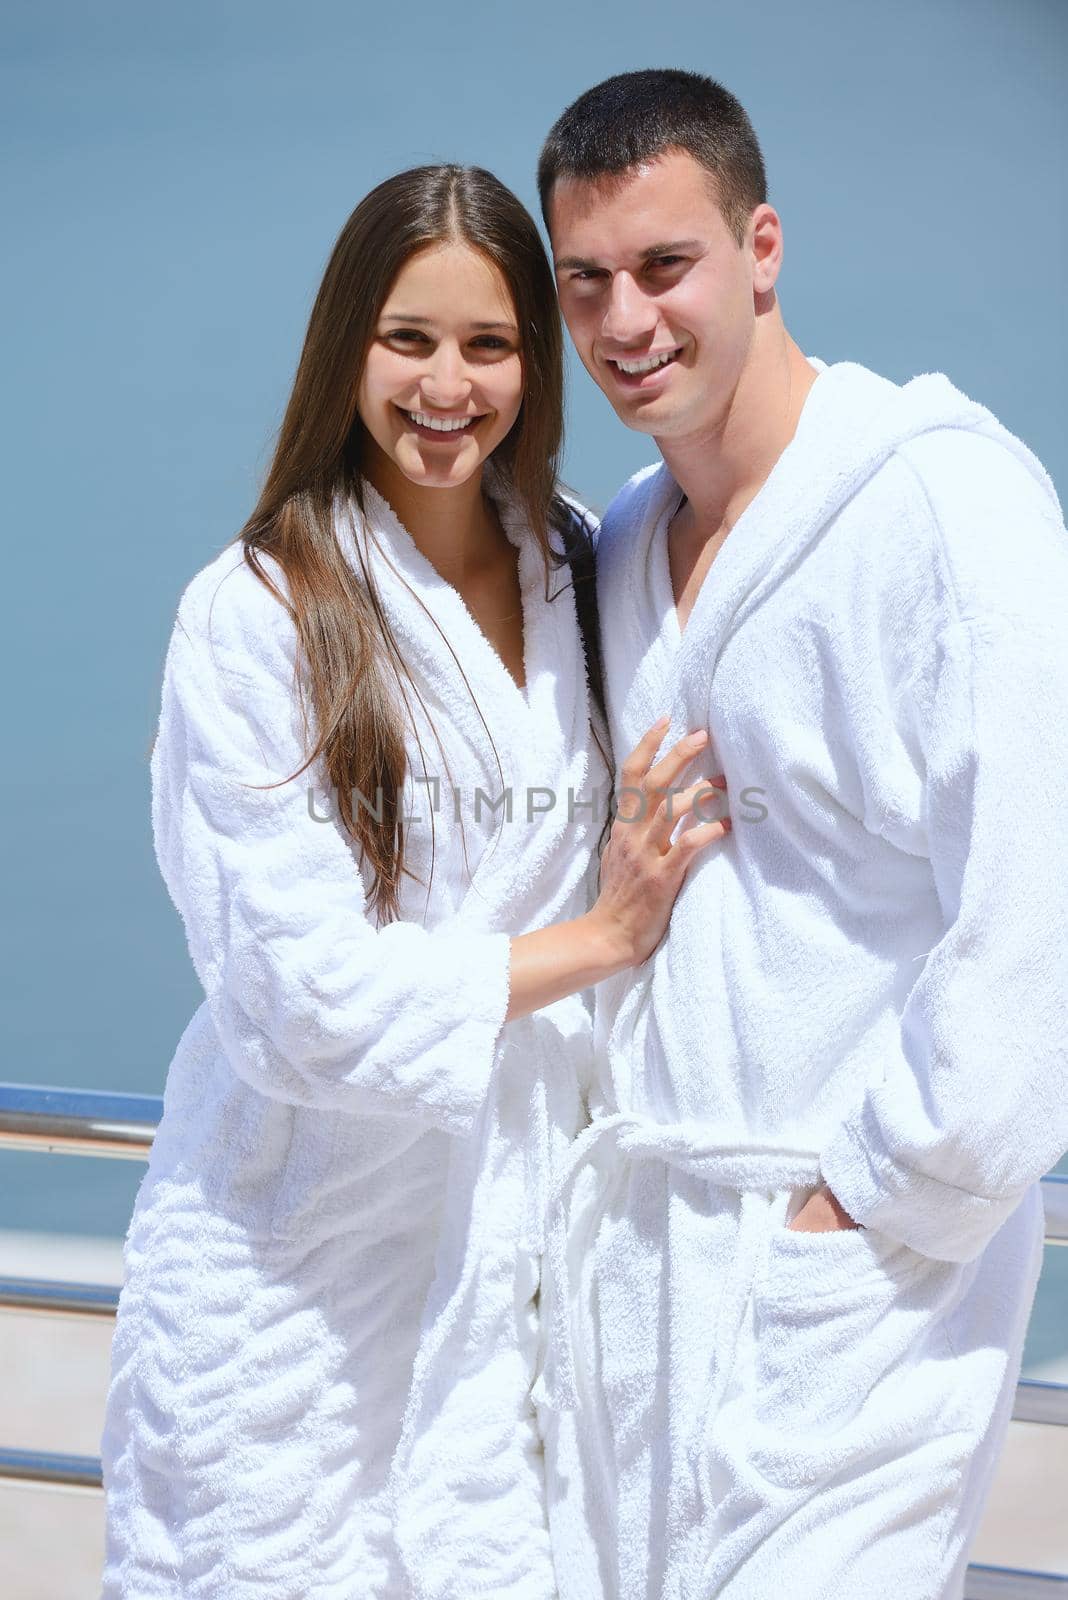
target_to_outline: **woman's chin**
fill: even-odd
[[[410,482],[425,487],[454,488],[460,486],[481,469],[483,456],[473,441],[466,441],[457,447],[420,446],[405,440],[396,456],[397,464]]]

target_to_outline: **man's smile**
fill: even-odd
[[[649,380],[674,363],[681,352],[681,346],[670,349],[647,353],[642,355],[606,357],[606,362],[621,385],[627,388],[639,388],[648,386]]]

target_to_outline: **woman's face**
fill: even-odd
[[[464,243],[445,243],[425,248],[409,259],[398,275],[381,310],[365,364],[358,397],[358,413],[376,447],[415,485],[454,488],[476,474],[516,421],[524,394],[521,343],[514,305],[502,272],[484,256]]]

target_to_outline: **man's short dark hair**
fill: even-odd
[[[617,177],[672,150],[686,151],[713,176],[721,212],[734,238],[741,244],[752,209],[766,201],[766,175],[760,146],[746,112],[736,98],[718,82],[697,73],[675,69],[648,69],[615,75],[585,92],[562,113],[548,135],[539,158],[538,179],[541,208],[547,224],[552,188],[561,178],[588,181]]]

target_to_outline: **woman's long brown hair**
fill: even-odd
[[[371,908],[382,922],[396,917],[404,857],[402,791],[407,768],[405,711],[414,690],[357,539],[360,573],[347,561],[334,532],[334,502],[339,494],[363,509],[361,488],[362,426],[356,407],[363,367],[383,305],[399,271],[414,253],[443,240],[468,243],[499,267],[513,298],[522,344],[524,394],[518,420],[492,456],[499,481],[519,502],[549,572],[563,563],[550,544],[550,528],[558,528],[581,547],[583,533],[556,488],[563,419],[562,335],[552,273],[533,220],[512,192],[485,169],[450,164],[412,168],[381,183],[357,205],[335,244],[312,311],[292,391],[259,502],[239,534],[247,563],[288,611],[296,629],[304,682],[299,684],[306,731],[309,693],[317,737],[301,771],[320,755],[342,822],[372,872]],[[282,595],[256,557],[267,551],[283,568],[290,597]],[[376,796],[375,808],[354,803],[354,796]]]

